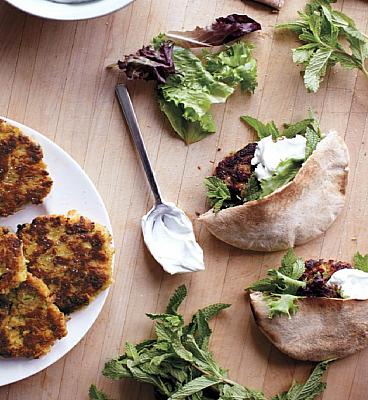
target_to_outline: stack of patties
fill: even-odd
[[[67,332],[64,314],[54,305],[47,286],[39,279],[27,272],[25,259],[23,255],[22,244],[16,235],[4,228],[0,228],[0,331],[0,356],[8,358],[13,357],[20,357],[37,358],[48,352],[55,341],[65,336]]]
[[[66,215],[51,215],[38,217],[29,224],[19,225],[17,234],[10,232],[7,228],[0,227],[0,357],[11,358],[20,357],[37,358],[49,352],[53,344],[67,334],[66,319],[64,313],[68,314],[86,305],[111,284],[113,250],[111,236],[106,228],[74,213]],[[50,191],[52,186],[52,181],[46,169],[41,147],[17,128],[0,119],[0,217],[5,217],[14,213],[30,203],[39,205]]]

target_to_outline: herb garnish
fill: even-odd
[[[365,272],[368,272],[368,254],[364,255],[363,255],[358,252],[356,252],[354,256],[353,263],[354,261],[354,268],[357,269],[361,270]]]
[[[229,189],[225,183],[217,177],[213,176],[212,177],[208,177],[204,179],[204,184],[207,190],[207,197],[211,206],[215,212],[218,212],[227,202],[231,201],[231,194]]]
[[[229,379],[226,371],[218,365],[208,347],[211,331],[208,322],[222,310],[230,306],[226,304],[214,304],[198,311],[192,318],[191,322],[185,326],[183,316],[178,313],[178,308],[186,296],[187,291],[185,286],[180,286],[173,295],[164,314],[146,314],[150,318],[156,321],[156,338],[134,345],[127,343],[124,354],[106,363],[103,374],[110,379],[117,380],[124,378],[131,378],[140,382],[149,383],[154,387],[156,398],[162,400],[209,400],[213,399],[224,400],[265,400],[264,393],[249,389]],[[322,376],[328,365],[328,360],[318,364],[305,384],[294,383],[289,391],[276,396],[271,400],[312,400],[324,390],[325,385],[321,380]],[[107,396],[92,384],[89,394],[91,400],[108,400]]]
[[[248,290],[266,292],[264,298],[269,307],[269,317],[272,318],[276,315],[285,314],[290,318],[298,309],[297,301],[299,296],[296,296],[297,291],[306,287],[306,282],[299,280],[305,271],[305,264],[303,259],[296,256],[292,249],[289,249],[282,259],[280,269],[270,269],[267,274],[267,277],[251,285]]]
[[[316,92],[319,88],[321,82],[326,74],[329,67],[339,63],[344,68],[349,69],[360,69],[368,78],[368,71],[365,64],[368,54],[368,37],[363,33],[358,30],[354,21],[345,14],[333,8],[330,3],[336,3],[336,0],[311,0],[306,6],[304,11],[299,12],[300,19],[294,22],[285,23],[277,26],[280,28],[288,29],[298,34],[299,38],[304,44],[300,47],[293,49],[293,61],[297,64],[301,64],[304,68],[304,82],[307,89],[312,92]],[[345,40],[350,48],[346,50]]]

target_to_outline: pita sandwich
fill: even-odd
[[[309,260],[305,262],[305,268],[299,278],[295,280],[299,287],[296,291],[291,277],[297,272],[297,265],[302,266],[299,259],[295,258],[278,270],[272,270],[268,271],[268,277],[251,286],[250,297],[251,308],[256,324],[264,335],[282,352],[295,359],[306,361],[320,361],[345,357],[359,351],[368,346],[368,300],[359,300],[351,294],[352,280],[345,277],[353,276],[355,291],[361,283],[357,283],[356,276],[364,275],[364,279],[368,280],[368,273],[357,269],[357,265],[353,268],[350,264],[332,261],[316,260]],[[359,287],[363,299],[368,299],[368,285]],[[339,275],[340,287],[334,284]],[[343,292],[347,284],[351,293]],[[364,262],[367,269],[368,256]]]
[[[293,179],[273,192],[257,200],[250,201],[216,211],[213,208],[198,218],[215,237],[231,245],[245,250],[262,251],[278,251],[303,244],[326,232],[342,210],[344,205],[348,174],[349,154],[343,139],[335,132],[329,132],[318,144],[313,152],[301,166]]]

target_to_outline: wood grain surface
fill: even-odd
[[[199,307],[215,302],[230,302],[233,306],[214,321],[211,348],[222,365],[230,370],[231,378],[253,388],[264,389],[267,396],[286,389],[293,380],[306,378],[312,365],[293,361],[280,353],[256,330],[243,289],[280,261],[281,253],[268,254],[246,253],[219,242],[195,222],[196,233],[205,252],[206,272],[172,277],[165,274],[143,246],[139,219],[152,206],[152,198],[114,96],[114,86],[120,78],[117,73],[105,70],[105,66],[146,43],[160,31],[186,29],[212,22],[214,17],[236,12],[249,14],[263,24],[263,30],[248,37],[256,45],[259,73],[259,85],[254,95],[243,95],[238,92],[224,105],[213,107],[219,131],[210,137],[189,147],[175,137],[159,110],[153,94],[153,85],[141,82],[128,84],[150,155],[156,170],[165,198],[178,203],[193,219],[207,208],[202,179],[211,173],[214,164],[230,151],[238,149],[254,137],[238,118],[245,113],[267,120],[273,119],[279,124],[303,118],[311,106],[319,115],[324,129],[336,128],[346,140],[351,154],[351,167],[347,202],[344,211],[326,235],[296,250],[300,256],[334,258],[349,261],[355,251],[368,252],[367,228],[368,222],[368,125],[368,83],[360,73],[333,68],[317,94],[307,94],[297,67],[292,63],[290,50],[296,40],[288,34],[275,33],[275,23],[293,19],[305,0],[288,0],[280,13],[271,12],[267,7],[237,0],[136,0],[133,4],[114,14],[90,21],[74,22],[47,21],[27,15],[0,1],[0,113],[40,131],[70,153],[91,177],[105,200],[112,222],[116,247],[115,281],[102,313],[89,333],[68,355],[46,370],[26,380],[0,388],[0,400],[60,400],[87,399],[88,385],[95,383],[115,399],[131,400],[152,398],[150,389],[131,382],[113,383],[100,375],[105,361],[122,350],[126,340],[136,342],[152,334],[152,324],[143,314],[162,310],[170,294],[178,284],[188,284],[189,296],[182,309],[187,317]],[[368,350],[333,364],[328,373],[328,387],[323,400],[366,400],[368,396]],[[368,3],[364,0],[340,0],[335,4],[356,19],[361,29],[367,31]]]

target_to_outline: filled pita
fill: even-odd
[[[214,213],[212,209],[199,217],[211,233],[222,241],[241,249],[259,251],[273,251],[284,250],[307,242],[317,237],[326,231],[335,220],[344,205],[348,173],[349,154],[343,139],[335,132],[331,132],[318,144],[316,149],[303,165],[294,180],[267,196],[259,200],[252,201]]]
[[[368,301],[311,297],[298,300],[298,311],[289,319],[287,315],[275,316],[270,320],[269,315],[269,310],[261,292],[252,292],[250,296],[252,312],[259,328],[272,343],[281,351],[291,357],[299,360],[316,362],[329,359],[346,357],[368,346]]]

